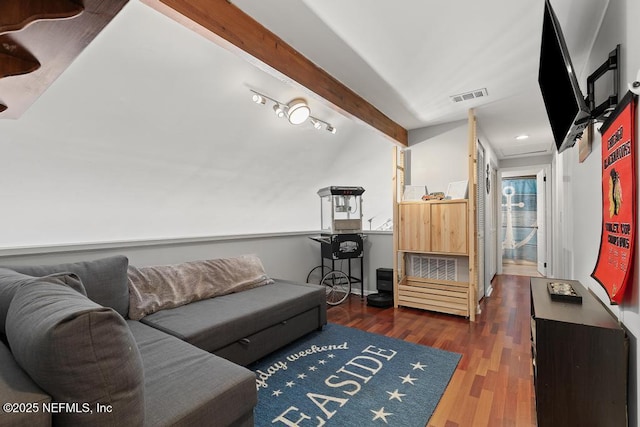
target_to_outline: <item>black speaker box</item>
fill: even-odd
[[[384,292],[388,292],[393,293],[393,269],[389,268],[378,268],[376,271],[376,286],[379,291]]]

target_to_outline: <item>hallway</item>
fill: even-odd
[[[485,298],[479,303],[482,311],[473,323],[462,317],[406,308],[377,308],[369,306],[359,296],[353,295],[344,303],[328,308],[327,321],[462,354],[462,358],[447,389],[427,426],[458,427],[535,426],[535,399],[533,383],[530,335],[530,294],[528,277],[511,275],[498,275],[492,282],[494,290],[490,298]]]

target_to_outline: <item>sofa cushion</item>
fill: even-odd
[[[51,426],[51,413],[43,410],[43,404],[51,402],[51,397],[42,390],[21,368],[15,360],[9,349],[4,344],[0,342],[0,402],[18,405],[25,404],[22,408],[18,406],[15,411],[0,410],[0,426],[29,427]],[[33,410],[28,413],[27,409]]]
[[[124,317],[128,315],[129,299],[127,277],[128,258],[124,256],[114,256],[90,261],[50,265],[28,266],[12,266],[6,267],[21,273],[33,276],[42,276],[60,272],[71,272],[79,276],[86,290],[86,295],[92,300],[103,306],[111,307]]]
[[[142,425],[144,418],[144,386],[143,365],[135,342],[124,319],[112,309],[100,306],[86,297],[64,285],[36,282],[18,289],[10,305],[6,324],[7,338],[14,357],[20,365],[42,389],[51,395],[56,402],[88,404],[89,408],[81,407],[79,414],[73,411],[53,414],[54,423],[60,425],[88,426],[99,425]],[[111,408],[109,412],[98,412],[97,404]],[[83,413],[83,409],[91,409],[93,413]]]
[[[180,426],[237,425],[240,420],[252,419],[253,409],[257,402],[255,374],[248,370],[214,355],[208,353],[165,333],[136,321],[128,320],[127,322],[139,348],[145,370],[146,414],[145,425],[157,427],[164,426]]]
[[[214,298],[191,303],[185,306],[160,311],[143,318],[142,322],[175,336],[209,352],[213,352],[227,345],[315,307],[321,307],[320,316],[326,316],[326,303],[324,289],[318,285],[297,284],[276,279],[274,284]],[[319,325],[326,323],[326,317],[319,320]]]
[[[22,285],[26,285],[37,281],[44,282],[65,284],[86,296],[86,291],[79,278],[74,273],[57,273],[39,278],[34,277],[23,274],[10,269],[0,268],[0,334],[5,334],[5,324],[8,310],[11,302],[16,292]]]
[[[172,265],[142,267],[138,268],[130,266],[128,271],[130,292],[129,319],[138,320],[149,314],[154,313],[160,310],[182,306],[191,302],[245,290],[274,282],[266,275],[260,259],[254,255],[244,255],[239,257],[188,262]]]

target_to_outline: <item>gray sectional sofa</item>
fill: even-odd
[[[129,317],[129,308],[132,303],[130,270],[126,256],[117,256],[92,261],[50,266],[10,266],[0,270],[0,401],[4,404],[0,414],[0,426],[251,426],[257,397],[254,373],[243,367],[284,345],[326,324],[326,304],[323,290],[318,286],[294,283],[277,279],[222,295],[198,299],[176,307],[158,309],[136,321]]]

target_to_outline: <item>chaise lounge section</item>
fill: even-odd
[[[326,302],[324,294],[318,286],[301,284],[275,279],[274,283],[240,292],[194,302],[175,308],[162,310],[144,317],[140,322],[179,338],[197,347],[244,366],[253,362],[313,330],[321,328],[326,322]]]

